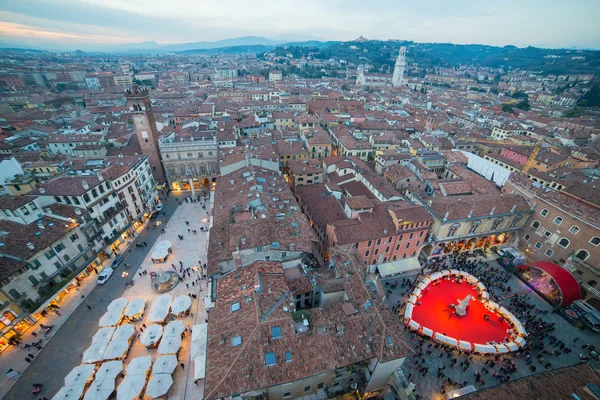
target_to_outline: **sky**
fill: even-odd
[[[298,0],[52,0],[0,0],[0,44],[23,45],[45,48],[62,48],[90,50],[111,46],[148,41],[164,44],[219,40],[245,36],[259,36],[281,40],[353,40],[361,35],[369,39],[395,39],[428,42],[476,43],[502,46],[510,44],[522,47],[527,45],[555,48],[600,48],[600,0]]]

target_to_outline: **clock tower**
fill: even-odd
[[[158,185],[166,182],[166,177],[159,149],[158,133],[147,88],[139,88],[135,86],[126,90],[125,95],[132,117],[137,137],[143,154],[148,156],[149,163],[150,163],[153,176]]]

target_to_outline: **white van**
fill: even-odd
[[[109,278],[113,273],[113,269],[108,267],[106,268],[104,268],[100,273],[99,272],[97,284],[102,284],[106,283]]]

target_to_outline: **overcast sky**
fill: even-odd
[[[401,39],[426,42],[478,43],[495,45],[600,48],[600,0],[301,0],[33,0],[0,0],[0,43],[36,45],[46,47],[57,45],[86,49],[100,46],[139,42],[153,40],[159,43],[176,43],[217,40],[245,36],[262,36],[270,38],[288,40],[318,39],[323,40],[350,40],[362,35],[370,39]]]

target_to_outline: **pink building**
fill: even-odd
[[[500,154],[500,156],[510,160],[523,166],[525,166],[527,162],[529,157],[531,154],[533,149],[522,147],[524,148],[516,147],[511,148],[503,148]]]

